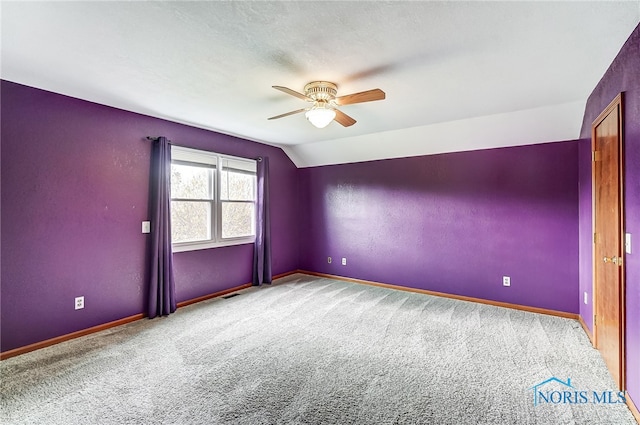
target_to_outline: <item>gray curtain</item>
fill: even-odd
[[[152,245],[148,308],[148,318],[172,314],[176,310],[175,289],[172,256],[170,210],[171,205],[170,188],[171,164],[171,149],[169,141],[164,137],[160,137],[153,142],[152,153],[151,180],[151,207]]]
[[[267,157],[258,158],[257,165],[257,171],[256,236],[254,246],[253,277],[253,285],[257,286],[263,283],[272,283],[271,256],[271,244],[269,208],[269,163]]]

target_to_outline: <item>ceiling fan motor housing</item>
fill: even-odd
[[[321,81],[316,81],[306,84],[304,90],[306,96],[316,101],[321,101],[328,102],[334,99],[337,93],[337,85],[333,83],[329,82]]]

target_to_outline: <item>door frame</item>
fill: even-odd
[[[625,279],[626,261],[624,247],[625,230],[624,211],[624,138],[623,128],[624,114],[623,102],[624,98],[623,93],[619,93],[611,102],[598,116],[591,125],[591,144],[592,160],[591,165],[592,179],[592,277],[593,339],[594,346],[598,348],[598,330],[596,313],[598,300],[597,298],[596,265],[595,233],[596,200],[596,183],[595,160],[596,128],[613,110],[618,109],[619,117],[618,126],[619,138],[618,142],[619,146],[618,165],[619,198],[618,200],[620,216],[619,252],[622,263],[619,268],[619,332],[618,339],[620,350],[619,356],[620,364],[620,374],[619,379],[621,390],[626,390],[626,364],[625,349],[626,313],[625,309],[626,303],[626,294]]]

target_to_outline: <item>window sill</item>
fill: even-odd
[[[184,252],[216,248],[234,246],[239,245],[252,244],[255,242],[255,238],[245,238],[241,239],[236,239],[219,242],[196,242],[188,243],[172,244],[172,253],[180,252]]]

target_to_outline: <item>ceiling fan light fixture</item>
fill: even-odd
[[[313,107],[300,109],[271,117],[267,120],[273,120],[300,113],[306,111],[305,115],[308,121],[318,128],[324,128],[333,120],[344,127],[348,127],[356,123],[356,120],[341,111],[338,107],[345,105],[381,100],[385,99],[386,95],[381,89],[374,89],[342,96],[336,98],[337,90],[337,85],[333,83],[324,81],[314,81],[305,85],[304,94],[283,86],[272,86],[273,88],[307,102],[313,103]]]
[[[325,104],[319,104],[321,105],[316,105],[311,109],[305,113],[306,118],[313,125],[318,128],[323,128],[327,126],[330,122],[334,120],[336,113],[334,109],[326,108]]]

